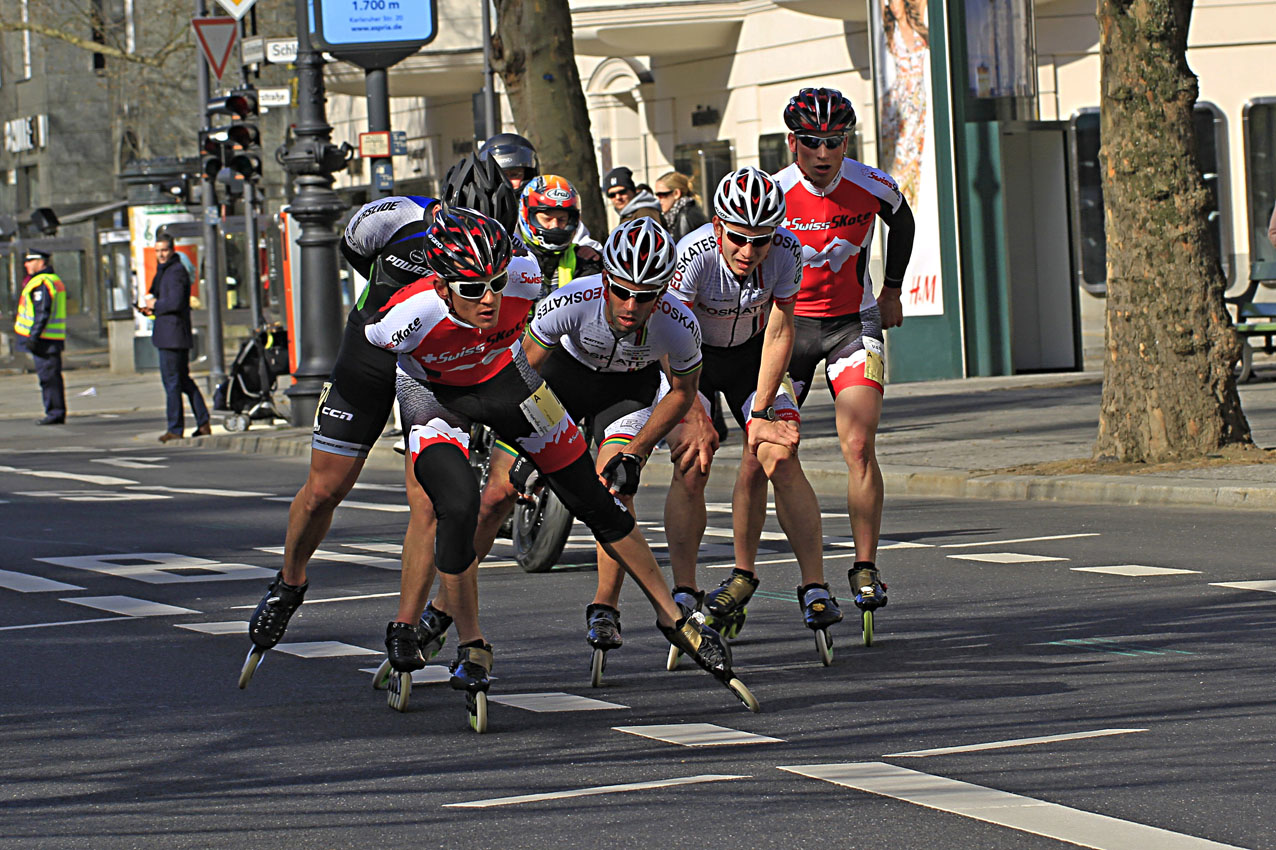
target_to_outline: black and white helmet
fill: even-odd
[[[677,259],[672,236],[665,228],[648,217],[641,217],[621,224],[609,234],[603,252],[603,265],[608,274],[627,282],[651,286],[664,286],[673,275]]]
[[[716,189],[713,205],[715,214],[724,222],[749,227],[777,227],[785,220],[785,203],[784,196],[776,182],[764,172],[754,167],[743,167],[723,178]]]
[[[806,87],[802,89],[789,102],[783,111],[783,119],[789,130],[798,133],[836,132],[841,133],[851,132],[856,123],[855,112],[849,100],[838,89]]]

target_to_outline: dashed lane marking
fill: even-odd
[[[1068,558],[1033,555],[1017,553],[1007,553],[962,554],[950,555],[946,557],[954,559],[1003,564],[1038,563],[1064,561],[1070,560]]]
[[[834,764],[779,766],[780,770],[873,794],[1031,834],[1039,835],[1097,850],[1242,850],[1233,846],[964,782],[878,762]]]
[[[999,540],[940,544],[940,548],[966,548],[986,546],[1015,544],[1022,543],[1061,540],[1100,536],[1100,533],[1076,533],[1022,538]]]
[[[885,754],[882,758],[915,758],[1000,749],[1028,746],[1046,743],[1052,743],[1145,732],[1149,730],[1140,728],[1117,728],[1016,739],[984,743]]]
[[[337,641],[316,641],[310,642],[279,643],[274,649],[280,652],[302,658],[316,658],[339,657],[366,655],[382,655],[382,651],[369,649]]]
[[[601,710],[627,709],[628,706],[561,692],[548,692],[546,693],[530,693],[489,696],[489,701],[537,713]]]
[[[171,495],[155,493],[128,493],[120,491],[98,490],[48,490],[46,491],[19,491],[15,495],[37,498],[54,498],[72,502],[110,502],[133,501],[151,501],[172,499]]]
[[[74,620],[18,625],[0,627],[0,631],[33,629],[106,622],[133,621],[139,619],[131,616],[119,616],[117,617],[109,617]]]
[[[106,486],[118,486],[138,484],[135,480],[105,475],[97,475],[56,471],[52,470],[36,470],[0,465],[0,472],[4,472],[40,478],[77,481],[82,483]]]
[[[185,629],[204,634],[213,635],[248,634],[249,621],[222,621],[220,622],[192,623],[174,624],[179,628]]]
[[[731,775],[705,774],[701,775],[662,780],[591,787],[578,789],[498,798],[460,803],[445,804],[444,807],[463,808],[484,808],[531,803],[590,796],[674,787],[682,785],[750,778],[746,775]]]
[[[1198,574],[1202,571],[1195,570],[1172,568],[1137,565],[1114,565],[1112,566],[1080,567],[1070,568],[1074,571],[1116,575],[1132,577],[1170,575],[1175,574]]]
[[[269,496],[269,493],[243,490],[232,490],[209,488],[172,487],[159,485],[133,485],[125,489],[132,491],[152,491],[177,494],[233,498],[260,497]]]
[[[701,747],[754,744],[763,743],[781,743],[783,739],[750,733],[706,723],[677,724],[613,727],[614,730],[667,743],[690,747]]]
[[[10,590],[23,593],[57,591],[73,591],[84,590],[83,587],[28,574],[0,569],[0,587]]]
[[[212,581],[225,581],[273,578],[276,571],[246,564],[224,563],[202,558],[174,553],[115,553],[55,558],[38,558],[37,561],[54,565],[95,572],[152,584],[194,583]]]
[[[345,508],[386,512],[402,513],[409,512],[410,508],[407,504],[393,504],[366,502],[347,499],[340,503],[339,508]],[[266,501],[291,503],[295,497],[291,496],[272,496],[265,499]]]
[[[401,570],[401,561],[398,559],[318,549],[311,556],[312,560],[332,561],[376,567],[380,569]],[[274,546],[270,547],[256,547],[256,551],[277,555],[284,555],[284,547]]]
[[[1212,586],[1236,589],[1269,592],[1276,593],[1276,581],[1261,581],[1214,582],[1209,584]]]
[[[412,685],[435,684],[443,684],[448,682],[450,678],[450,673],[447,667],[442,665],[428,665],[422,669],[412,672]],[[375,674],[379,668],[373,667],[367,667],[358,669],[364,673]]]
[[[131,617],[171,616],[185,614],[197,614],[202,612],[191,609],[125,596],[113,596],[83,597],[62,598],[58,601],[66,602]]]

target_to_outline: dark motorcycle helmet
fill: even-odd
[[[485,153],[493,157],[502,170],[518,167],[526,169],[526,179],[539,175],[538,157],[535,148],[530,141],[523,136],[511,133],[500,133],[489,138],[480,149],[480,154]]]
[[[519,199],[496,160],[484,150],[462,158],[449,169],[446,175],[441,200],[450,207],[460,207],[476,210],[499,222],[507,233],[514,234],[519,218]]]

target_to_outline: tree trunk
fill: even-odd
[[[558,174],[568,179],[580,194],[584,222],[595,237],[601,239],[607,228],[588,112],[576,63],[569,0],[496,0],[497,33],[493,40],[493,67],[501,76],[513,110],[517,132],[527,137],[537,149],[542,173]]]
[[[1197,164],[1192,112],[1197,96],[1197,81],[1185,57],[1193,0],[1098,0],[1101,59],[1101,134],[1107,256],[1106,350],[1099,431],[1094,448],[1095,459],[1154,462],[1203,456],[1227,444],[1250,442],[1249,427],[1242,411],[1232,370],[1240,348],[1223,303],[1225,284],[1213,238],[1207,227],[1208,192]]]

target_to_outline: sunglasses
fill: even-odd
[[[657,191],[654,193],[657,198],[663,198],[671,196],[673,194],[673,190],[669,190],[665,191]]]
[[[618,199],[627,196],[631,194],[628,190],[624,189],[614,192],[609,192],[607,196],[610,199]]]
[[[795,133],[795,138],[805,147],[809,149],[818,150],[821,144],[831,150],[837,148],[843,144],[847,138],[847,134],[841,134],[830,137],[823,137],[805,134],[801,134]]]
[[[495,293],[499,293],[505,288],[508,281],[508,272],[503,272],[491,278],[462,281],[449,281],[448,284],[452,291],[461,297],[470,300],[481,300],[489,290]]]
[[[756,249],[760,249],[768,245],[772,242],[775,233],[771,233],[757,236],[750,236],[731,229],[724,224],[722,226],[729,241],[734,245],[738,247],[751,246]]]
[[[664,287],[652,290],[633,290],[609,278],[608,282],[610,293],[623,302],[632,298],[639,304],[649,303],[657,299],[664,291]]]

